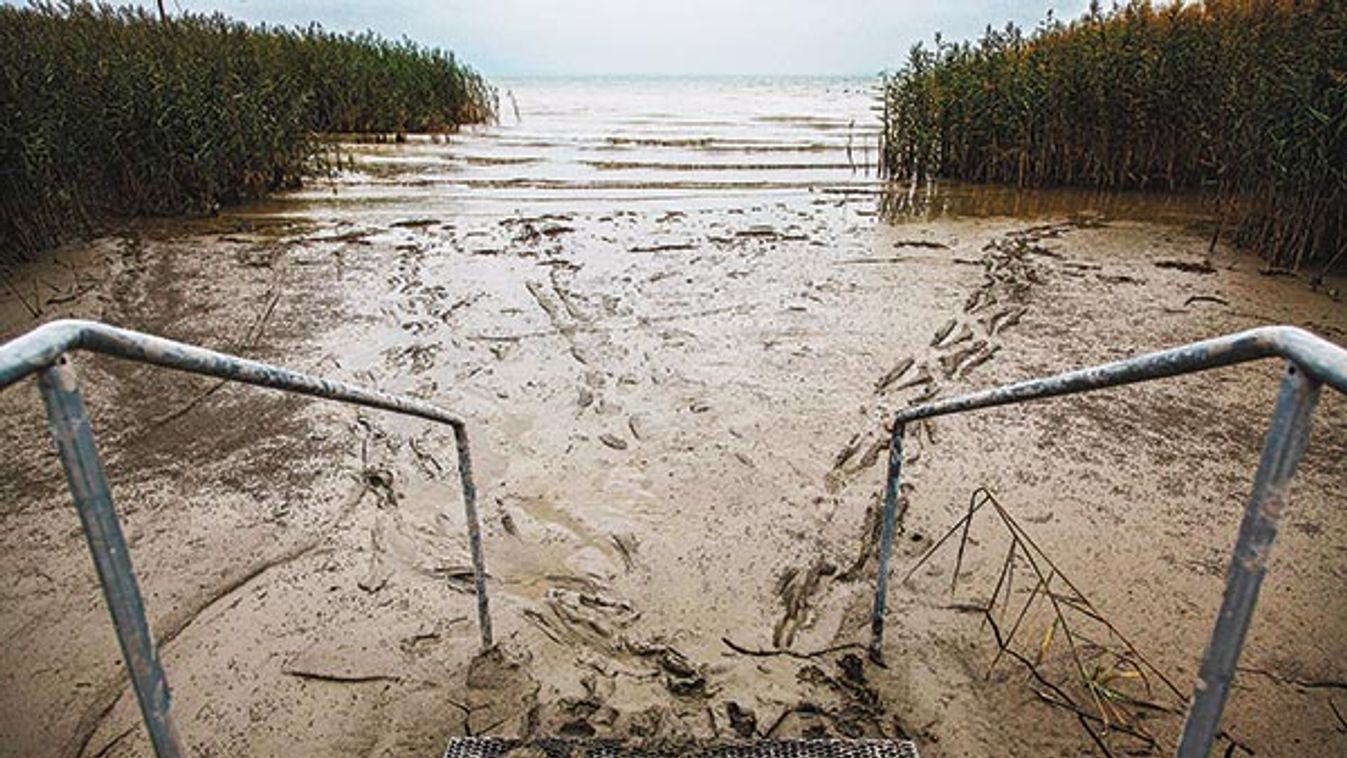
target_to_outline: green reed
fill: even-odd
[[[1237,241],[1259,251],[1272,265],[1297,267],[1313,261],[1330,265],[1347,259],[1347,5],[1339,0],[1228,0],[1158,5],[1136,0],[1103,13],[1096,2],[1085,16],[1067,23],[1050,18],[1029,34],[1013,26],[988,30],[977,42],[950,43],[937,37],[933,48],[915,46],[902,69],[885,77],[883,169],[891,179],[918,180],[932,176],[1029,186],[1073,185],[1107,188],[1210,189]]]
[[[77,3],[39,4],[23,9],[0,6],[0,261],[13,261],[89,229],[100,220],[116,216],[200,213],[296,184],[322,167],[319,135],[326,133],[446,131],[495,117],[496,93],[477,73],[446,52],[366,34],[336,34],[315,26],[295,29],[252,27],[219,15],[187,15],[164,20],[141,9]]]

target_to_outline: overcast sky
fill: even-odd
[[[419,42],[451,49],[489,76],[532,74],[871,74],[896,65],[914,41],[929,40],[938,29],[951,39],[975,36],[989,23],[999,26],[1010,20],[1032,27],[1052,8],[1060,18],[1076,17],[1089,0],[636,0],[166,0],[170,10],[220,10],[239,19],[291,25],[315,20],[337,31],[371,29],[390,37],[406,35]]]

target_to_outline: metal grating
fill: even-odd
[[[673,748],[612,740],[580,739],[543,739],[531,741],[488,737],[454,738],[447,746],[444,758],[631,758],[677,756],[689,758],[919,758],[915,744],[909,741],[870,739],[844,740],[770,740],[706,747]]]

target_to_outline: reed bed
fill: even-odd
[[[1085,16],[1067,23],[1049,18],[1029,34],[1012,25],[986,31],[979,41],[952,43],[936,37],[934,46],[914,46],[903,68],[884,78],[882,170],[893,180],[918,181],[935,176],[1029,187],[1068,185],[1104,188],[1209,189],[1225,226],[1238,242],[1256,250],[1274,266],[1297,268],[1314,261],[1328,267],[1343,262],[1347,251],[1347,4],[1337,0],[1212,0],[1161,5],[1136,0],[1104,12],[1095,4]]]
[[[41,4],[20,8],[0,6],[0,261],[14,261],[92,228],[99,220],[114,216],[200,213],[296,184],[323,167],[320,135],[324,133],[446,131],[494,117],[495,93],[479,75],[447,52],[367,34],[336,34],[315,26],[295,29],[252,27],[217,14],[162,18],[141,9],[79,3]]]

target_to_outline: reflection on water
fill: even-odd
[[[971,217],[1057,218],[1076,215],[1097,215],[1114,219],[1137,220],[1182,224],[1209,220],[1213,217],[1214,199],[1210,194],[1195,192],[1106,191],[1070,188],[1027,188],[942,181],[917,183],[889,183],[880,194],[880,214],[886,221],[897,224],[927,221],[940,218]]]

